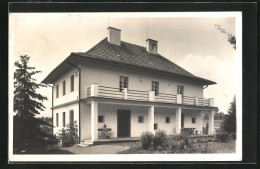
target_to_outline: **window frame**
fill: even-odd
[[[138,123],[144,123],[144,116],[138,116]]]
[[[66,95],[66,80],[64,80],[63,83],[63,96]]]
[[[74,110],[71,110],[69,111],[69,124],[72,125],[74,124]],[[72,118],[73,117],[73,118]],[[73,119],[73,120],[72,119]]]
[[[159,94],[159,82],[157,81],[152,81],[152,91],[154,91],[156,96]]]
[[[177,94],[185,95],[184,94],[184,86],[180,85],[177,85]]]
[[[168,115],[165,119],[165,123],[170,123],[170,121],[171,121],[169,116]],[[167,120],[168,118],[168,122]]]
[[[128,90],[129,82],[129,78],[125,76],[120,76],[119,79],[119,91],[122,92],[124,88],[127,88]]]
[[[67,113],[63,112],[62,119],[63,123],[63,127],[67,126],[66,125],[66,114]]]
[[[56,87],[56,98],[59,98],[59,84],[57,84]]]
[[[59,127],[59,113],[56,113],[56,127]]]
[[[105,119],[104,115],[99,115],[98,118],[98,123],[104,123],[104,119]],[[102,116],[102,121],[100,121],[100,119]]]
[[[73,92],[75,87],[74,84],[75,78],[74,80],[74,75],[73,75],[71,76],[70,77],[70,92]]]
[[[196,124],[196,117],[192,117],[191,121],[192,119],[191,123],[193,124]]]

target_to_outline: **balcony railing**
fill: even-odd
[[[211,99],[188,96],[183,96],[180,94],[175,95],[173,94],[161,93],[157,93],[156,96],[154,91],[147,91],[133,90],[129,90],[125,87],[122,91],[118,88],[104,86],[100,86],[97,84],[92,84],[91,87],[86,88],[86,97],[97,97],[108,98],[121,99],[128,100],[143,101],[154,102],[171,103],[176,104],[193,105],[198,106],[213,107],[214,105],[214,100],[212,97]]]

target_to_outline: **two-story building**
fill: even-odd
[[[110,27],[108,29],[108,37],[104,39],[87,52],[72,53],[43,80],[43,83],[49,84],[53,84],[52,101],[53,133],[56,134],[65,126],[76,121],[79,127],[79,133],[80,141],[89,140],[93,142],[99,140],[98,133],[99,129],[105,126],[112,130],[114,138],[125,137],[140,137],[141,133],[145,131],[155,132],[160,129],[164,130],[169,134],[175,134],[181,132],[181,128],[192,128],[197,134],[202,134],[203,130],[203,117],[205,113],[209,113],[209,126],[208,131],[209,135],[213,135],[213,115],[216,108],[213,103],[214,99],[208,99],[203,97],[203,90],[205,86],[217,83],[194,75],[157,53],[158,46],[158,42],[151,39],[146,40],[147,47],[144,47],[121,41],[121,30]]]

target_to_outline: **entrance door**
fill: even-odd
[[[117,136],[120,137],[130,137],[130,126],[131,128],[130,124],[131,120],[130,119],[131,115],[131,111],[129,110],[118,110],[117,115]]]
[[[181,128],[184,128],[184,114],[182,112],[181,117]]]

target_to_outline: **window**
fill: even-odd
[[[139,116],[138,119],[138,123],[144,123],[144,117],[143,116]]]
[[[56,85],[56,98],[60,97],[59,96],[59,85]]]
[[[166,117],[165,121],[166,123],[170,123],[170,117]]]
[[[155,91],[155,95],[158,95],[159,91],[159,82],[153,81],[152,82],[152,91]]]
[[[123,88],[128,88],[128,77],[120,76],[120,81],[119,86],[121,93],[123,90]]]
[[[60,114],[56,113],[56,127],[59,127],[59,115]]]
[[[158,130],[158,124],[156,123],[154,123],[154,130]]]
[[[66,93],[66,81],[63,81],[63,95],[67,94]]]
[[[196,118],[194,116],[192,119],[192,123],[196,123]]]
[[[63,127],[65,127],[65,112],[63,112]]]
[[[71,109],[69,119],[70,125],[74,124],[74,111],[72,110]]]
[[[184,86],[182,86],[178,85],[177,88],[177,94],[181,94],[184,95]]]
[[[103,123],[104,121],[104,116],[98,116],[98,121],[99,123]]]
[[[75,91],[74,90],[74,75],[72,75],[70,81],[71,79],[71,87],[70,85],[71,89],[71,92]]]

